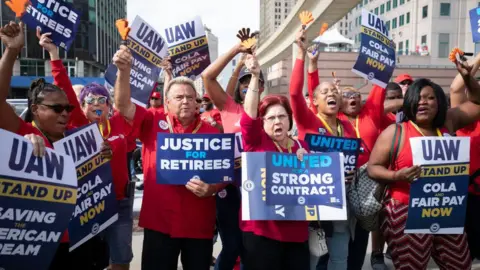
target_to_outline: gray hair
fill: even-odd
[[[168,100],[168,96],[170,88],[174,85],[180,84],[181,85],[187,85],[191,87],[195,93],[196,97],[198,95],[196,91],[196,87],[195,86],[194,81],[189,78],[184,76],[180,76],[173,79],[168,83],[165,89],[165,93],[164,94],[167,98]]]

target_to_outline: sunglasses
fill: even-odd
[[[158,98],[152,97],[151,100],[156,100],[154,101],[158,100]]]
[[[65,111],[68,113],[70,113],[75,108],[74,106],[69,104],[67,105],[56,104],[52,105],[46,104],[37,104],[40,105],[47,107],[52,110],[56,113],[59,114]]]
[[[89,96],[87,97],[86,97],[84,101],[85,101],[85,103],[90,105],[95,103],[96,100],[97,104],[105,104],[107,101],[107,97],[99,97],[97,98]]]
[[[348,98],[354,97],[352,98],[357,98],[361,96],[361,94],[357,92],[344,92],[343,91],[342,96]]]
[[[401,82],[398,84],[403,85],[411,86],[409,85],[413,84],[413,82],[409,80],[405,80]]]

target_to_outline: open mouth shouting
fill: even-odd
[[[333,109],[335,109],[337,106],[337,101],[333,98],[328,98],[327,101],[327,107]]]
[[[423,115],[428,113],[428,107],[426,106],[419,106],[417,112],[417,114]]]

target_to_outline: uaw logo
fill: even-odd
[[[98,223],[94,223],[96,224],[93,224],[92,229],[91,231],[93,235],[97,234],[99,232],[100,226]]]
[[[375,74],[373,72],[369,72],[371,73],[368,73],[368,80],[373,80],[375,78]]]
[[[320,134],[321,135],[325,135],[327,132],[325,128],[319,128],[318,131]]]
[[[440,229],[440,225],[437,223],[433,223],[430,227],[430,231],[433,233],[435,233],[439,231]]]
[[[249,192],[253,190],[255,186],[254,182],[250,180],[248,180],[243,183],[243,187],[245,191]]]
[[[161,129],[166,130],[168,129],[168,123],[164,120],[160,120],[158,124]]]

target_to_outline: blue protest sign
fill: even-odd
[[[203,182],[213,184],[233,181],[234,171],[234,134],[185,134],[157,133],[157,159],[156,157],[157,184],[185,185],[191,178],[200,178]]]
[[[267,205],[325,205],[342,207],[343,203],[342,193],[343,171],[342,156],[338,153],[330,153],[312,154],[304,155],[303,162],[299,161],[295,154],[291,154],[268,152],[266,155],[266,197]]]
[[[480,7],[479,7],[469,10],[471,28],[472,34],[472,38],[474,43],[476,43],[480,42]]]
[[[404,233],[439,234],[462,234],[464,230],[469,178],[470,150],[470,137],[418,137],[410,139],[414,165],[418,165],[422,167],[421,177],[410,184],[410,195],[407,221]]]
[[[40,27],[42,33],[50,32],[53,33],[49,37],[55,45],[64,49],[68,50],[74,39],[79,25],[80,24],[81,12],[74,9],[72,4],[65,1],[52,1],[30,0],[31,4],[27,7],[26,11],[22,17],[22,21],[31,29],[36,29]]]
[[[15,269],[24,270],[35,269],[44,270],[48,269],[55,255],[63,233],[67,229],[69,221],[74,210],[77,194],[77,183],[75,175],[74,164],[72,158],[57,152],[47,149],[44,157],[38,158],[32,155],[33,145],[21,136],[0,129],[0,141],[2,141],[2,149],[4,154],[0,156],[0,269]]]
[[[137,15],[131,26],[127,41],[127,46],[131,51],[133,58],[132,68],[130,75],[131,96],[133,101],[138,104],[145,107],[148,102],[151,93],[155,86],[161,71],[161,60],[168,55],[167,44],[159,33],[151,26]],[[116,65],[109,65],[105,73],[105,81],[111,86],[115,85],[117,70]]]
[[[168,48],[173,68],[172,70],[174,77],[181,76],[186,76],[193,80],[195,80],[200,77],[201,73],[209,66],[211,62],[209,53],[208,42],[204,27],[200,17],[196,16],[194,19],[166,28],[165,31],[165,36],[168,43]]]
[[[266,152],[255,152],[251,153],[245,152],[242,155],[242,220],[297,220],[301,221],[328,220],[347,220],[347,215],[344,183],[341,184],[342,189],[341,193],[343,205],[341,207],[322,205],[307,205],[303,206],[297,205],[267,205],[266,200],[267,191]]]
[[[395,68],[396,57],[395,56],[395,44],[391,38],[387,27],[384,21],[374,14],[362,9],[361,34],[361,45],[358,58],[351,71],[362,77],[383,88],[385,88],[391,77]]]
[[[118,219],[117,208],[117,203],[113,187],[111,167],[109,161],[100,155],[101,146],[103,139],[96,123],[93,123],[88,126],[77,130],[65,138],[54,143],[55,150],[68,155],[72,157],[75,164],[78,183],[78,195],[74,213],[71,221],[69,225],[70,251],[78,247],[93,237],[100,232],[104,230]]]
[[[306,134],[305,139],[309,147],[311,153],[320,152],[340,152],[344,154],[344,159],[345,163],[344,166],[345,172],[351,171],[356,168],[357,164],[358,156],[360,151],[361,139],[339,137],[323,135],[315,134]]]
[[[242,135],[241,132],[237,132],[236,134],[235,132],[235,157],[234,176],[234,180],[236,184],[241,185],[241,168],[242,162],[241,160],[243,149]]]

